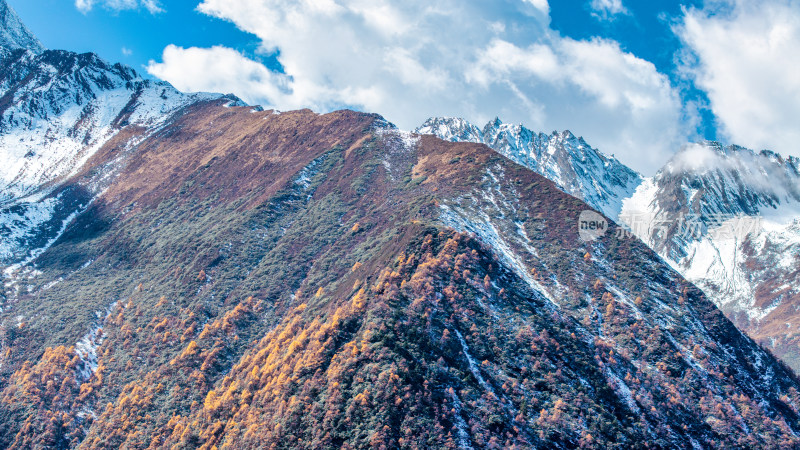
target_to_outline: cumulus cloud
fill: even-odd
[[[627,8],[623,5],[622,0],[591,0],[590,7],[592,11],[592,15],[601,20],[611,20],[617,16],[623,14],[621,15],[629,14]]]
[[[271,71],[262,64],[247,58],[235,50],[220,46],[209,48],[186,48],[170,45],[164,49],[161,63],[150,61],[147,71],[157,77],[171,82],[177,89],[187,92],[211,92],[234,93],[242,97],[246,102],[255,103],[277,104],[289,100],[287,90],[288,81],[285,76]],[[194,72],[185,68],[202,68],[203,72]]]
[[[96,5],[98,5],[111,10],[117,11],[144,8],[152,14],[160,13],[164,11],[158,0],[75,0],[75,5],[78,10],[84,13],[91,11]]]
[[[261,52],[277,54],[283,73],[274,71],[230,49],[216,47],[209,49],[167,47],[162,62],[150,62],[149,72],[185,90],[233,92],[249,102],[285,110],[306,106],[319,111],[348,107],[379,113],[402,128],[412,129],[432,115],[460,116],[479,124],[497,115],[506,121],[521,122],[533,129],[547,131],[568,129],[641,171],[654,172],[680,144],[683,136],[681,103],[668,78],[657,71],[654,65],[622,50],[616,42],[605,40],[578,41],[562,37],[550,29],[547,0],[457,1],[317,0],[206,0],[197,7],[203,13],[229,21],[261,39]]]
[[[799,0],[774,0],[766,2],[750,2],[745,0],[716,1],[703,9],[688,9],[676,31],[691,52],[684,62],[684,70],[697,86],[707,92],[711,108],[719,123],[723,136],[740,145],[757,149],[767,148],[786,154],[800,155],[800,128],[796,125],[800,113],[800,58],[800,4]]]
[[[525,0],[543,13],[549,15],[549,4],[547,0]]]

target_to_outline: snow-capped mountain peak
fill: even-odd
[[[217,94],[183,94],[166,82],[144,79],[126,65],[108,63],[93,53],[78,54],[61,50],[44,50],[39,42],[25,27],[4,0],[0,0],[0,59],[4,69],[0,75],[0,95],[4,100],[0,106],[0,203],[0,262],[20,261],[58,236],[67,220],[78,210],[86,207],[110,180],[119,167],[109,167],[96,171],[96,180],[67,194],[63,185],[109,143],[117,139],[116,148],[130,148],[138,137],[156,131],[181,109],[199,102],[217,100],[237,103],[237,99]]]
[[[796,350],[800,340],[800,316],[797,312],[800,297],[800,161],[796,156],[785,157],[769,150],[755,151],[743,147],[708,141],[685,145],[654,177],[643,178],[611,156],[606,156],[569,131],[536,134],[521,125],[506,124],[496,117],[480,130],[461,119],[433,118],[415,131],[422,134],[433,134],[450,141],[482,142],[507,157],[554,181],[562,190],[583,200],[627,228],[651,247],[685,277],[704,290],[716,304],[753,337],[768,345],[796,369],[800,368],[800,355]]]
[[[7,4],[5,0],[0,0],[0,53],[3,49],[8,50],[25,49],[35,53],[40,53],[45,50],[41,43],[27,28],[19,18],[14,10]]]
[[[741,147],[707,141],[685,146],[653,177],[647,179],[631,198],[626,200],[619,219],[686,277],[704,290],[716,304],[753,337],[766,343],[796,369],[800,366],[797,353],[798,335],[790,331],[800,320],[796,310],[800,295],[798,286],[800,259],[800,174],[795,157],[785,157],[768,150],[757,152]]]
[[[431,118],[414,131],[420,134],[432,134],[449,141],[462,141],[483,143],[512,160],[556,182],[562,190],[585,201],[609,217],[616,218],[621,208],[621,199],[629,197],[641,182],[641,176],[615,159],[589,146],[585,141],[568,130],[546,134],[533,132],[522,125],[508,124],[496,118],[485,125],[482,130],[462,119],[448,118]]]
[[[792,158],[785,159],[776,153],[766,150],[759,152],[737,146],[724,146],[719,143],[708,141],[689,145],[678,152],[654,178],[662,186],[664,191],[670,190],[675,198],[681,198],[694,213],[706,216],[711,214],[722,213],[733,215],[750,215],[769,214],[788,205],[800,203],[800,173]]]
[[[435,135],[446,141],[455,142],[468,142],[483,143],[483,134],[480,129],[465,120],[460,118],[440,117],[427,119],[421,126],[417,128],[416,132],[420,134],[430,134]]]

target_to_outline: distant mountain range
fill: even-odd
[[[800,370],[800,211],[800,161],[795,157],[784,158],[771,151],[756,152],[736,146],[724,147],[715,141],[689,145],[677,153],[654,177],[645,178],[566,131],[549,135],[534,133],[524,127],[504,124],[497,119],[487,124],[482,131],[461,118],[431,118],[415,131],[435,135],[445,140],[483,143],[515,161],[554,181],[563,191],[582,199],[609,218],[624,226],[655,250],[673,267],[703,290],[736,324],[796,369]]]
[[[481,131],[462,121],[430,121],[424,131],[439,134],[453,126],[446,139],[400,131],[378,115],[354,112],[264,111],[219,94],[187,95],[93,56],[43,49],[6,4],[0,0],[3,31],[0,53],[0,250],[0,448],[743,448],[800,446],[800,381],[792,370],[737,329],[697,287],[685,279],[640,239],[596,214],[597,236],[581,240],[580,217],[592,208],[621,217],[640,202],[662,215],[672,211],[645,194],[684,182],[644,178],[567,132],[541,136],[494,121]],[[748,205],[789,204],[780,191],[764,191]],[[654,249],[682,234],[655,234],[640,233]]]

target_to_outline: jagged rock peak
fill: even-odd
[[[483,136],[483,132],[477,127],[462,118],[446,117],[434,117],[427,120],[419,127],[414,131],[421,134],[433,134],[445,140],[453,142],[474,142],[481,143],[484,141]]]
[[[25,49],[35,53],[42,53],[45,49],[41,43],[28,29],[22,22],[14,10],[7,4],[5,0],[0,0],[0,47],[8,50]]]
[[[702,141],[684,146],[676,153],[659,173],[661,174],[688,173],[700,174],[709,171],[734,171],[747,173],[753,171],[766,173],[776,169],[784,171],[793,176],[800,176],[797,166],[797,158],[792,156],[785,157],[771,150],[762,150],[757,152],[747,148],[735,145],[726,146],[716,141]]]
[[[431,118],[414,131],[421,134],[432,134],[444,140],[483,143],[512,160],[531,169],[555,182],[563,191],[582,199],[609,217],[616,217],[621,207],[620,199],[631,195],[641,182],[641,176],[614,158],[595,149],[568,130],[554,131],[550,134],[536,133],[521,125],[507,124],[496,118],[487,123],[482,131],[463,119],[447,118]]]

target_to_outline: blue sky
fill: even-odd
[[[568,129],[648,175],[686,142],[704,139],[720,140],[759,149],[770,148],[786,154],[800,154],[800,131],[794,122],[800,111],[800,86],[793,56],[800,54],[800,0],[767,0],[755,6],[745,0],[634,1],[630,0],[441,0],[433,3],[428,0],[326,0],[287,2],[276,0],[7,0],[46,47],[97,53],[108,60],[126,63],[144,75],[165,79],[181,90],[233,92],[249,102],[281,109],[308,107],[323,112],[344,106],[379,113],[407,130],[433,115],[462,116],[480,125],[495,116],[541,131]]]
[[[110,61],[122,62],[147,75],[144,69],[150,59],[159,59],[165,47],[170,44],[205,47],[216,45],[223,45],[241,50],[255,57],[254,51],[258,46],[258,39],[253,35],[240,31],[233,23],[208,16],[196,11],[199,0],[172,0],[161,2],[164,11],[152,15],[146,8],[125,9],[119,10],[96,5],[89,11],[81,12],[72,0],[7,0],[31,31],[50,49],[63,49],[78,52],[93,52]]]
[[[661,73],[668,74],[674,83],[680,83],[675,55],[682,49],[682,43],[672,28],[679,20],[685,8],[704,6],[701,0],[680,2],[667,0],[631,1],[624,3],[627,13],[616,15],[613,20],[598,20],[597,14],[591,7],[591,2],[584,0],[565,0],[550,2],[550,11],[553,28],[565,35],[577,39],[589,39],[599,36],[612,39],[620,43],[622,49],[654,64]],[[701,122],[697,124],[697,138],[712,140],[718,139],[713,113],[707,109],[700,110]],[[703,91],[688,85],[682,95],[688,100],[708,101]]]

